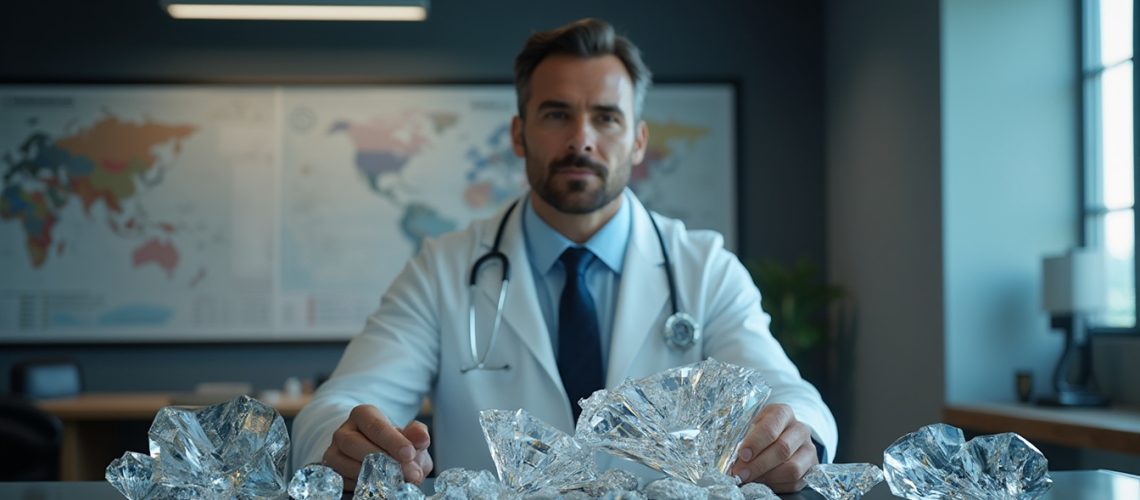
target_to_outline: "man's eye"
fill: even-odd
[[[562,120],[567,118],[567,113],[562,111],[550,111],[544,116],[548,119],[558,120]]]
[[[615,115],[609,114],[603,114],[599,116],[598,120],[603,123],[610,124],[619,123],[620,121],[619,117]]]

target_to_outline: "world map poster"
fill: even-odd
[[[510,85],[314,86],[0,85],[0,342],[82,341],[86,342],[267,340],[282,339],[343,340],[359,332],[390,282],[425,240],[492,215],[527,191],[524,163],[511,149],[510,122],[515,113],[515,93]],[[684,220],[689,227],[714,229],[724,234],[730,249],[736,244],[734,87],[726,84],[661,84],[651,90],[644,109],[651,136],[645,161],[632,169],[630,186],[651,209]]]

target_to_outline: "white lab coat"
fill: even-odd
[[[498,340],[487,361],[488,366],[510,364],[507,371],[459,371],[472,364],[468,330],[469,297],[474,296],[481,353],[486,350],[501,282],[497,264],[484,266],[474,295],[467,286],[472,263],[490,250],[503,213],[425,243],[392,284],[361,334],[350,342],[336,370],[294,421],[294,466],[320,461],[333,433],[356,404],[374,404],[399,426],[407,425],[416,415],[422,398],[430,392],[434,408],[432,434],[436,470],[458,467],[495,470],[478,421],[479,410],[526,408],[531,414],[571,434],[574,430],[570,406],[563,388],[546,323],[542,317],[521,229],[521,205],[508,220],[500,247],[510,260],[511,276]],[[833,458],[838,436],[834,419],[815,388],[803,380],[768,329],[770,317],[761,310],[759,293],[739,260],[723,247],[723,237],[712,231],[687,230],[680,221],[656,216],[672,261],[681,310],[693,316],[704,329],[701,343],[683,352],[669,347],[660,332],[671,311],[669,291],[661,250],[647,213],[635,196],[627,190],[626,201],[633,203],[632,233],[626,252],[614,316],[606,379],[606,387],[709,357],[759,370],[773,390],[769,401],[789,404]]]

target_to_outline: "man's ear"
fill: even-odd
[[[513,150],[516,155],[521,158],[525,158],[525,139],[523,136],[523,119],[516,115],[512,120],[511,125],[511,137]]]
[[[647,148],[649,135],[649,131],[647,123],[643,120],[638,122],[637,129],[635,132],[635,138],[634,149],[632,157],[632,165],[639,165],[644,159]]]

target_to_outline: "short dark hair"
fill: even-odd
[[[620,60],[629,74],[634,90],[634,119],[640,119],[646,93],[651,83],[652,74],[642,60],[639,48],[625,37],[617,34],[610,24],[599,19],[585,18],[550,31],[536,32],[529,37],[520,53],[516,57],[514,69],[514,82],[516,89],[519,116],[525,118],[525,107],[530,95],[530,80],[538,65],[547,57],[553,55],[570,55],[584,58],[607,55],[614,55]]]

